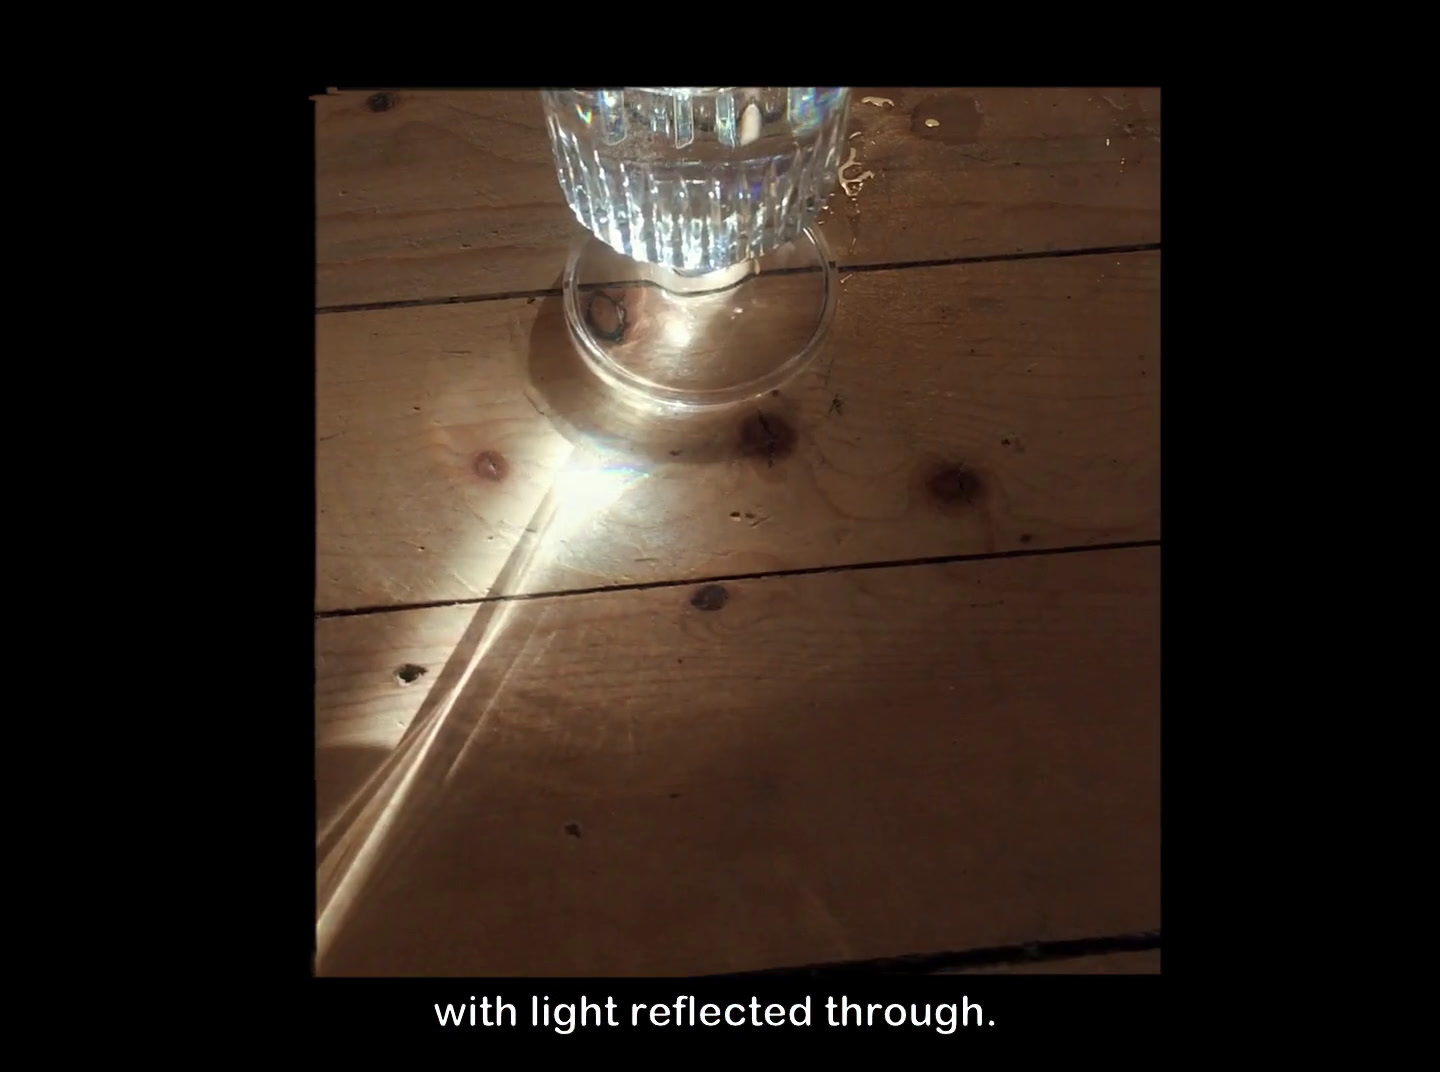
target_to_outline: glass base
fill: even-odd
[[[599,377],[633,401],[668,408],[704,408],[734,404],[770,391],[796,375],[814,358],[833,317],[838,286],[837,271],[821,235],[810,225],[794,240],[762,258],[710,273],[692,273],[632,260],[589,235],[572,253],[563,276],[563,300],[567,325],[581,355]]]

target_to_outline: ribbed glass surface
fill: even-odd
[[[628,257],[694,273],[716,271],[761,256],[796,237],[837,183],[849,89],[829,87],[747,87],[718,89],[665,88],[544,91],[543,97],[560,185],[575,216],[599,239]]]

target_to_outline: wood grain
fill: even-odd
[[[1159,538],[1159,256],[1158,252],[853,273],[845,283],[830,338],[810,369],[755,409],[676,424],[644,420],[608,407],[577,361],[555,298],[318,315],[318,610],[375,607],[935,556],[1145,540]]]
[[[1160,93],[1154,89],[932,89],[860,87],[852,95],[850,127],[857,165],[845,177],[874,172],[853,198],[836,193],[821,224],[841,265],[876,264],[1152,243],[1160,241]],[[553,287],[568,247],[582,232],[560,195],[536,91],[436,92],[402,90],[386,95],[378,112],[369,93],[335,93],[316,100],[317,303],[322,307],[509,293]],[[863,104],[866,95],[891,104]]]
[[[394,612],[316,622],[316,787],[317,821],[322,831],[335,822],[348,802],[380,768],[396,746],[430,694],[477,612],[474,605]],[[421,673],[408,683],[396,673],[403,667],[418,667]]]
[[[732,581],[719,610],[698,610],[691,587],[612,592],[329,620],[319,623],[317,785],[332,777],[327,752],[337,743],[386,745],[423,701],[382,791],[323,852],[319,968],[321,974],[516,975],[678,974],[739,971],[1151,931],[1159,925],[1159,550],[1144,548]],[[428,695],[393,681],[396,661],[431,658]]]

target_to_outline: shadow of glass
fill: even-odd
[[[512,672],[543,656],[556,623],[526,600],[482,602],[395,749],[317,756],[317,797],[324,763],[326,787],[319,803],[317,938],[321,952],[343,932],[350,907],[372,883],[410,858],[456,787],[445,788],[503,696]],[[526,397],[567,441],[588,455],[579,466],[562,466],[488,590],[491,595],[521,591],[553,555],[566,517],[583,514],[577,483],[595,483],[600,469],[629,465],[643,472],[661,465],[721,462],[744,458],[768,475],[775,458],[794,448],[795,401],[776,391],[754,403],[705,411],[655,412],[631,405],[595,375],[578,354],[565,322],[562,297],[557,293],[540,300],[524,365]],[[539,703],[533,694],[523,701],[528,710]]]

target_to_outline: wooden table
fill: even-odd
[[[757,408],[786,433],[780,450],[750,450],[740,416],[639,441],[575,390],[556,284],[577,227],[561,198],[534,92],[333,93],[317,100],[317,784],[320,974],[608,975],[728,972],[1159,932],[1159,684],[1160,96],[1158,90],[860,88],[853,93],[850,145],[870,177],[853,198],[837,192],[821,221],[844,282],[834,327],[817,362]],[[1157,950],[1078,959],[1026,970],[1159,971]]]

